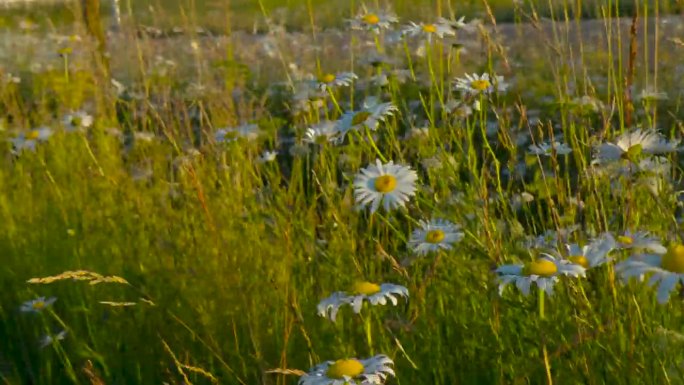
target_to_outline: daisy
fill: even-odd
[[[538,287],[549,295],[553,295],[553,287],[561,275],[577,277],[585,277],[585,268],[577,264],[555,258],[549,254],[541,253],[541,256],[534,261],[523,264],[517,264],[505,265],[498,267],[495,271],[498,275],[500,296],[507,285],[514,282],[516,286],[526,297],[529,293],[531,284],[535,283]]]
[[[45,335],[41,338],[40,343],[40,348],[44,348],[50,345],[56,341],[59,341],[64,340],[68,332],[65,330],[63,330],[53,336],[51,335]]]
[[[653,236],[651,236],[649,232],[643,231],[632,232],[628,230],[623,233],[623,234],[616,237],[617,243],[617,248],[622,249],[646,250],[656,254],[665,254],[667,250],[659,239]]]
[[[409,167],[401,165],[396,165],[391,161],[383,165],[380,160],[376,160],[376,165],[370,165],[364,169],[356,176],[354,181],[355,195],[357,202],[364,206],[371,203],[371,212],[375,212],[379,208],[382,202],[385,211],[398,207],[403,207],[410,197],[415,195],[417,176],[416,172]]]
[[[541,143],[537,145],[533,144],[528,147],[530,154],[540,156],[553,156],[554,152],[558,155],[566,155],[572,152],[572,149],[564,143],[554,141],[550,143]]]
[[[395,375],[392,365],[394,365],[393,361],[388,357],[384,355],[378,355],[364,360],[360,360],[355,358],[347,359],[342,359],[335,361],[327,361],[314,367],[306,374],[301,377],[298,383],[300,385],[379,385],[383,384],[387,377]]]
[[[419,255],[425,255],[432,251],[437,251],[442,249],[447,250],[451,249],[453,244],[461,240],[464,235],[460,230],[460,226],[454,224],[448,221],[438,219],[430,221],[420,221],[421,228],[414,230],[409,241],[409,247],[412,248],[413,252]]]
[[[261,156],[258,158],[258,162],[261,163],[266,163],[270,162],[275,161],[276,157],[277,157],[278,153],[277,151],[268,151],[268,150],[263,152]]]
[[[56,297],[44,298],[46,297],[39,297],[37,298],[23,303],[20,308],[20,311],[24,312],[39,313],[46,309],[46,308],[50,306],[56,301]]]
[[[357,30],[367,30],[376,33],[380,33],[381,30],[390,28],[392,24],[398,22],[398,18],[393,13],[385,11],[379,11],[375,12],[369,11],[364,7],[360,13],[355,18],[350,20],[350,28]]]
[[[323,144],[329,142],[334,142],[338,140],[337,122],[331,121],[324,121],[307,128],[303,141],[309,143],[314,143]]]
[[[257,138],[259,134],[259,128],[257,124],[244,124],[237,127],[226,128],[220,129],[216,132],[214,136],[216,141],[220,143],[231,142],[235,140],[240,137],[246,138],[248,140],[253,140]]]
[[[404,35],[408,35],[412,37],[420,37],[426,39],[428,42],[431,41],[433,36],[435,36],[441,39],[445,36],[454,36],[455,32],[449,20],[440,17],[435,23],[418,23],[410,22],[410,24],[404,28],[402,32]],[[462,23],[463,18],[459,20]]]
[[[381,122],[384,122],[388,117],[393,115],[394,112],[398,111],[397,107],[391,103],[379,103],[376,98],[367,98],[364,102],[361,111],[350,111],[346,113],[338,120],[337,129],[343,138],[349,130],[360,130],[366,127],[372,130],[376,130]]]
[[[408,298],[409,294],[408,289],[403,286],[389,283],[377,284],[369,282],[358,282],[353,285],[351,293],[343,291],[334,293],[320,302],[317,307],[317,312],[320,317],[327,317],[335,323],[337,313],[340,307],[347,304],[352,306],[354,313],[359,314],[361,310],[364,300],[366,300],[372,305],[386,305],[388,298],[391,303],[396,306],[398,302],[397,296]]]
[[[651,155],[667,153],[677,151],[679,140],[669,142],[654,130],[642,130],[638,129],[633,131],[624,133],[618,137],[615,143],[604,143],[598,146],[595,150],[595,157],[594,162],[614,161],[622,159],[627,159],[631,160],[643,153]]]
[[[581,266],[587,269],[604,264],[611,259],[607,256],[616,246],[616,241],[610,233],[606,233],[605,235],[594,240],[587,245],[581,247],[577,244],[566,244],[566,247],[568,255],[568,260],[573,263]]]
[[[652,286],[658,284],[657,298],[658,302],[662,304],[668,301],[671,293],[678,285],[680,282],[684,283],[684,245],[672,245],[664,255],[650,254],[646,255],[634,256],[616,265],[616,271],[619,272],[624,280],[628,280],[633,277],[642,277],[646,274],[652,274],[647,285]]]
[[[17,154],[22,152],[24,150],[29,150],[34,151],[36,147],[37,143],[47,141],[53,132],[50,128],[46,127],[42,127],[37,129],[33,129],[25,133],[20,133],[17,137],[10,139],[13,146],[13,153]]]
[[[505,92],[508,86],[503,80],[503,76],[495,76],[491,77],[487,72],[480,75],[474,73],[473,75],[466,74],[464,78],[456,78],[455,88],[464,92],[469,95],[489,94],[493,92]]]
[[[329,88],[346,86],[350,86],[354,80],[358,78],[358,76],[351,72],[343,72],[336,74],[328,73],[323,75],[319,77],[316,83],[316,87],[322,91],[325,91]]]
[[[68,132],[71,132],[84,129],[91,127],[94,121],[93,117],[89,114],[84,111],[80,110],[72,113],[67,114],[63,117],[62,121],[63,125]]]

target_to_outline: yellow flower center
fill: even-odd
[[[480,80],[475,80],[471,82],[470,86],[474,89],[478,91],[483,91],[487,89],[491,86],[491,84],[488,80],[482,79],[478,79]]]
[[[45,308],[46,305],[44,301],[34,301],[32,305],[33,309],[37,310],[41,310]]]
[[[353,292],[358,295],[370,295],[378,293],[381,289],[379,285],[371,282],[364,281],[362,282],[358,282],[354,283],[353,288]]]
[[[436,244],[441,242],[445,239],[445,234],[442,230],[436,229],[437,230],[432,230],[427,232],[425,239],[425,241],[432,244]]]
[[[643,148],[642,144],[636,144],[629,147],[626,152],[622,154],[622,158],[630,160],[634,160],[638,158],[641,154],[643,150]]]
[[[370,117],[371,113],[367,111],[363,111],[356,113],[353,117],[352,121],[352,125],[358,125],[362,124]]]
[[[680,274],[684,273],[684,245],[674,245],[669,248],[667,252],[662,258],[661,264],[662,268],[671,272]]]
[[[326,377],[334,379],[343,379],[346,377],[354,378],[358,376],[364,372],[364,366],[358,360],[354,359],[343,359],[335,361],[335,363],[329,366],[326,372]]]
[[[324,74],[320,79],[321,82],[324,83],[330,83],[334,81],[336,77],[334,74]]]
[[[552,276],[557,273],[557,267],[555,263],[546,259],[540,258],[535,261],[527,263],[523,268],[523,275],[536,275],[544,277]]]
[[[25,139],[29,140],[33,140],[38,139],[40,134],[38,130],[31,130],[25,135]]]
[[[629,245],[633,244],[633,238],[628,236],[623,235],[617,237],[618,242],[623,243],[621,244]]]
[[[582,255],[578,255],[576,256],[570,256],[568,259],[572,262],[581,266],[585,268],[589,268],[590,267],[588,259],[584,256]]]
[[[380,22],[380,18],[375,14],[371,13],[363,16],[362,20],[366,23],[371,25],[375,25],[379,23]]]
[[[389,193],[396,189],[397,181],[395,177],[391,175],[383,175],[375,178],[374,183],[375,190],[381,193]]]
[[[82,119],[79,117],[76,116],[71,118],[70,122],[72,126],[80,126],[82,123]]]
[[[435,25],[433,24],[425,24],[424,26],[423,24],[422,30],[426,33],[436,33],[437,31],[437,29]]]

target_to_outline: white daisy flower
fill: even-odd
[[[395,372],[392,368],[393,362],[390,358],[384,355],[379,355],[366,359],[342,359],[335,361],[328,361],[314,367],[306,374],[301,377],[298,383],[300,385],[379,385],[383,384],[388,376],[394,376]]]
[[[53,336],[51,335],[45,335],[41,338],[40,343],[40,348],[44,348],[52,344],[56,341],[60,341],[65,339],[65,338],[68,333],[65,329]]]
[[[566,244],[566,246],[568,257],[568,261],[581,266],[587,269],[592,268],[607,263],[610,259],[608,255],[616,246],[616,241],[610,233],[607,233],[602,236],[594,240],[587,245],[581,247],[577,244]]]
[[[22,304],[19,310],[23,312],[40,313],[48,307],[52,305],[57,299],[56,297],[52,297],[48,298],[44,297],[39,297],[33,300],[30,300]]]
[[[617,248],[622,249],[645,250],[657,254],[665,254],[667,250],[659,239],[651,235],[646,231],[642,231],[632,232],[628,230],[615,238],[617,242]]]
[[[585,268],[572,262],[554,258],[554,257],[548,254],[541,253],[539,258],[525,264],[513,264],[500,266],[494,271],[498,274],[499,288],[499,294],[501,295],[506,286],[511,283],[515,283],[516,287],[526,296],[529,294],[531,284],[535,283],[538,287],[549,295],[553,295],[553,288],[561,275],[577,277],[585,277]]]
[[[554,141],[550,143],[541,143],[537,145],[533,144],[528,147],[530,154],[540,156],[553,156],[554,152],[558,155],[566,155],[572,152],[572,149],[566,144],[558,141]]]
[[[678,150],[679,140],[669,142],[654,130],[642,130],[638,129],[633,131],[624,133],[618,137],[615,143],[604,143],[595,148],[595,157],[594,162],[617,161],[615,160],[626,159],[632,160],[642,153],[652,155],[674,152]]]
[[[364,102],[361,110],[357,111],[351,111],[344,114],[338,121],[337,129],[340,133],[342,140],[349,130],[360,130],[366,127],[372,130],[376,130],[381,122],[383,122],[390,116],[399,109],[391,103],[379,103],[376,98],[367,98]]]
[[[383,165],[380,160],[376,160],[376,165],[371,164],[356,176],[354,181],[355,195],[356,201],[363,206],[371,204],[371,212],[375,212],[382,203],[385,211],[398,207],[403,207],[410,197],[415,195],[416,187],[415,185],[418,178],[416,172],[409,167],[401,165],[396,165],[391,161]]]
[[[503,76],[495,76],[491,77],[487,72],[480,75],[474,73],[473,75],[466,74],[464,78],[456,78],[455,88],[464,92],[468,95],[478,95],[482,93],[488,94],[495,92],[505,92],[508,86],[504,81]]]
[[[452,99],[446,103],[444,107],[447,112],[455,118],[464,119],[472,115],[473,113],[473,108],[468,104],[466,102]]]
[[[388,299],[395,307],[398,303],[398,297],[403,297],[408,298],[409,294],[408,289],[403,286],[389,283],[377,284],[369,282],[358,282],[353,285],[351,293],[345,292],[336,292],[327,298],[323,299],[317,306],[317,312],[320,317],[327,317],[335,323],[337,313],[340,307],[347,304],[352,306],[354,313],[359,314],[362,308],[364,299],[372,305],[386,305]]]
[[[53,132],[50,128],[46,127],[40,127],[42,128],[33,129],[27,132],[20,133],[16,138],[9,139],[13,146],[13,153],[18,154],[24,150],[28,150],[35,151],[36,145],[41,142],[47,141]]]
[[[217,143],[222,143],[235,141],[238,138],[242,137],[248,140],[253,140],[257,138],[259,134],[259,128],[257,124],[244,124],[237,127],[225,128],[217,130],[214,136]]]
[[[449,21],[443,18],[439,18],[436,23],[418,23],[410,22],[410,24],[404,28],[402,32],[404,35],[408,35],[412,37],[420,37],[426,39],[427,41],[431,41],[434,35],[442,40],[445,36],[454,36],[455,32]]]
[[[75,112],[67,114],[63,117],[62,122],[64,127],[66,131],[71,132],[84,129],[91,127],[94,121],[93,117],[85,111],[80,110]]]
[[[351,72],[342,72],[336,74],[328,73],[323,75],[319,77],[316,83],[316,87],[321,90],[325,91],[329,88],[337,87],[350,86],[354,80],[358,78],[358,76]]]
[[[684,245],[672,245],[664,255],[650,254],[646,255],[634,256],[616,265],[616,271],[621,275],[624,280],[628,280],[633,277],[641,278],[645,275],[650,274],[650,278],[648,282],[649,287],[658,284],[657,297],[658,302],[662,304],[668,301],[671,293],[680,283],[684,283]]]
[[[389,29],[393,23],[398,23],[398,18],[393,13],[385,11],[370,11],[364,8],[355,18],[350,20],[350,28],[357,30],[366,30],[378,33],[384,29]]]
[[[307,128],[304,136],[303,141],[307,143],[316,143],[320,144],[337,141],[339,132],[337,131],[338,122],[334,121],[324,121]]]
[[[433,251],[438,251],[442,249],[447,250],[451,249],[453,244],[461,240],[465,236],[460,230],[460,226],[454,224],[448,221],[439,219],[430,221],[420,221],[421,228],[414,230],[409,241],[409,246],[417,255],[425,255]]]
[[[669,98],[666,92],[659,91],[652,89],[642,89],[640,93],[637,97],[637,99],[647,101],[651,101],[668,100]]]
[[[258,158],[258,162],[262,163],[266,163],[270,162],[275,161],[276,157],[277,157],[278,153],[277,151],[268,151],[268,150],[263,152],[261,156]]]

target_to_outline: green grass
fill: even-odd
[[[655,127],[668,139],[680,139],[683,127],[681,79],[684,48],[673,39],[679,26],[659,23],[661,36],[653,37],[654,25],[638,18],[639,35],[633,36],[637,54],[630,60],[630,29],[607,19],[622,15],[631,3],[608,1],[602,17],[587,23],[583,16],[602,16],[595,2],[558,2],[558,12],[526,2],[516,12],[505,2],[490,2],[496,16],[517,23],[511,29],[498,33],[488,24],[487,33],[459,31],[468,51],[442,50],[441,41],[427,47],[427,55],[414,54],[422,42],[384,44],[385,36],[346,31],[341,40],[320,34],[330,52],[293,45],[289,35],[274,41],[276,55],[268,57],[249,40],[194,40],[198,49],[192,50],[189,37],[159,41],[135,33],[134,23],[127,19],[119,41],[111,41],[107,58],[100,57],[88,38],[76,43],[43,43],[29,40],[14,56],[3,55],[0,71],[21,75],[21,84],[0,81],[0,384],[297,384],[297,376],[268,372],[274,369],[306,370],[322,361],[384,353],[393,359],[396,375],[387,384],[683,384],[682,287],[674,291],[668,304],[657,304],[655,290],[635,280],[623,285],[612,263],[588,270],[586,279],[561,277],[554,295],[541,299],[536,288],[524,297],[512,284],[500,296],[494,268],[507,263],[529,262],[539,252],[524,245],[529,237],[577,225],[569,240],[583,244],[604,231],[649,230],[667,245],[680,243],[681,160],[668,153],[670,178],[646,170],[631,176],[589,173],[594,146],[636,127]],[[356,87],[332,91],[320,113],[294,113],[291,93],[283,86],[269,88],[271,82],[296,75],[289,63],[297,63],[304,72],[350,70],[353,59],[340,41],[352,44],[357,59],[363,40],[379,45],[398,62],[394,66],[365,67],[355,61]],[[352,184],[357,173],[381,156],[418,171],[417,194],[402,209],[373,212],[356,208]],[[398,112],[373,132],[352,132],[343,145],[302,143],[306,128],[324,119],[335,119],[373,95],[398,106]],[[360,315],[343,306],[335,323],[316,315],[318,301],[339,290],[347,290],[355,281],[390,282],[406,286],[411,296],[396,306],[364,306]],[[505,75],[508,91],[478,99],[483,107],[465,120],[446,114],[441,106],[459,96],[448,84],[465,73],[488,71]],[[212,17],[230,20],[222,28],[248,28],[261,12],[249,1],[232,3],[233,13],[203,13],[204,5],[188,3],[184,17],[169,4],[152,17],[151,25],[205,25]],[[406,244],[419,221],[441,217],[462,226],[465,237],[453,249],[417,257]],[[123,278],[127,282],[90,284],[88,281],[58,280],[47,285],[26,282],[76,269]],[[543,142],[553,136],[572,147],[572,154],[537,157],[528,154],[527,144],[517,145],[520,136]],[[37,126],[51,126],[55,133],[35,150],[13,154],[11,140]],[[254,121],[261,133],[252,140],[217,143],[213,134],[223,127]],[[352,17],[347,6],[312,1],[315,25],[339,25],[340,15]],[[419,80],[402,83],[393,78],[387,87],[359,85],[380,71],[410,68]],[[89,130],[66,132],[60,119],[71,110],[84,109],[96,117]],[[433,2],[395,2],[393,8],[406,20],[419,13],[422,20],[438,13]],[[641,16],[681,11],[681,1],[638,2]],[[38,296],[58,297],[54,305],[37,315],[18,311],[22,303]],[[308,30],[310,15],[301,1],[287,3],[296,12],[286,20],[297,28]],[[636,96],[655,81],[669,100],[641,101]],[[125,82],[128,91],[117,96],[102,64],[109,62],[111,75]],[[606,106],[598,112],[572,102],[588,94]],[[68,330],[65,339],[41,348],[41,336]],[[536,9],[552,18],[549,24],[525,24]],[[65,12],[64,33],[84,33],[81,23],[71,24]],[[276,162],[259,162],[264,149],[280,151]],[[468,16],[482,14],[482,2],[462,6]],[[5,16],[7,25],[17,25],[22,13]],[[74,50],[66,58],[55,55],[64,44]],[[630,250],[614,250],[616,261],[630,257]],[[159,64],[158,55],[176,61],[175,67]],[[523,163],[527,170],[523,178],[510,175]],[[532,193],[533,202],[520,203],[520,192]],[[427,135],[408,135],[412,128],[427,128]],[[112,306],[101,302],[133,302],[135,306]],[[262,3],[268,13],[283,2]],[[494,123],[499,129],[493,136],[485,131]],[[195,91],[190,85],[201,82],[205,90]],[[653,190],[651,176],[663,187]],[[632,157],[648,157],[633,148]],[[141,133],[154,134],[150,142]]]

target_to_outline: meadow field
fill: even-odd
[[[98,23],[76,3],[0,8],[0,384],[152,384],[331,385],[436,384],[684,384],[684,163],[678,158],[684,127],[684,3],[680,0],[561,0],[383,1],[336,0],[120,1],[118,16],[103,2]]]

